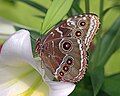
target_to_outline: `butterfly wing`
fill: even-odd
[[[91,43],[93,39],[96,34],[96,33],[99,28],[100,22],[99,23],[99,19],[96,15],[92,14],[94,15],[90,14],[85,16],[88,16],[90,19],[89,23],[90,22],[89,28],[87,32],[84,40],[88,50],[88,47],[89,49],[90,43]]]
[[[46,36],[43,40],[42,45],[41,54],[40,56],[43,61],[48,69],[53,73],[58,80],[73,82],[77,82],[78,81],[82,78],[85,73],[87,63],[86,60],[86,50],[84,42],[83,42],[80,40],[73,37],[72,36],[73,31],[70,27],[69,29],[66,23],[65,25],[66,22],[63,23],[57,27],[51,30]]]
[[[62,61],[59,66],[56,70],[55,74],[54,72],[56,78],[60,79],[59,80],[71,82],[76,82],[80,80],[81,80],[85,73],[85,71],[87,67],[87,57],[85,45],[83,42],[81,42],[78,40],[74,38],[65,38],[61,40],[59,44],[59,49],[64,55],[65,53],[64,59],[63,57]],[[71,44],[71,48],[70,46],[69,50],[64,49],[67,47],[64,47],[64,45],[67,41],[68,42]]]
[[[77,16],[72,17],[68,19],[67,18],[67,23],[70,27],[71,28],[73,29],[73,36],[77,38],[82,38],[82,39],[85,43],[87,50],[89,48],[90,44],[91,43],[93,39],[96,34],[96,33],[99,28],[100,23],[99,20],[98,16],[94,14],[90,13],[86,14],[85,14]]]
[[[85,47],[89,47],[90,43],[92,40],[97,30],[99,24],[98,22],[98,18],[92,14],[86,14],[88,15],[83,15],[75,16],[65,20],[57,25],[57,26],[51,29],[47,34],[41,41],[41,42],[36,48],[39,54],[45,65],[54,75],[58,80],[66,81],[71,82],[76,82],[80,80],[81,80],[85,73],[87,66],[87,56],[86,52],[87,48]],[[94,24],[90,24],[93,22],[94,22]],[[39,39],[37,42],[40,41]],[[93,26],[92,27],[92,28],[89,27]]]

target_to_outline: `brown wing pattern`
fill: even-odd
[[[84,75],[86,68],[87,64],[87,60],[85,59],[87,59],[86,54],[85,44],[83,43],[80,44],[80,46],[78,42],[77,44],[77,39],[73,38],[66,38],[72,42],[71,47],[73,48],[68,52],[67,52],[63,50],[60,51],[65,54],[65,57],[64,57],[62,62],[61,62],[59,67],[57,68],[55,73],[54,73],[57,79],[58,78],[59,80],[71,82],[76,82],[80,80]],[[68,40],[62,40],[65,42]]]
[[[40,57],[41,57],[43,61],[46,65],[51,71],[53,74],[55,71],[55,69],[57,69],[62,61],[65,55],[66,54],[61,53],[61,51],[59,49],[59,43],[62,39],[63,37],[67,37],[69,33],[71,33],[72,30],[65,28],[59,27],[57,27],[53,29],[45,36],[47,37],[43,38],[42,42],[41,46],[42,44],[43,50],[43,51]],[[64,29],[64,33],[63,31]]]
[[[86,51],[88,47],[89,49],[90,42],[92,42],[94,36],[99,26],[99,22],[98,17],[93,14],[87,14],[76,16],[75,16],[65,20],[49,31],[44,38],[37,40],[36,45],[36,50],[39,54],[45,65],[54,75],[58,80],[66,81],[71,82],[76,82],[80,81],[83,77],[85,73],[87,66],[87,56]]]

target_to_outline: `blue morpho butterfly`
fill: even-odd
[[[90,45],[96,33],[99,28],[99,19],[96,15],[91,13],[86,13],[88,14],[84,14],[76,16],[71,17],[61,22],[50,30],[42,39],[37,39],[36,44],[36,51],[39,55],[41,59],[44,63],[47,69],[51,70],[50,71],[54,76],[57,80],[62,81],[68,82],[72,82],[74,83],[79,81],[83,78],[88,64],[87,63],[87,54],[86,52]]]

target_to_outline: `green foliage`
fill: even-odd
[[[119,73],[120,73],[120,58],[119,60],[120,56],[120,47],[119,50],[116,51],[110,58],[107,63],[106,62],[104,69],[105,67],[105,76],[109,76],[112,75]]]
[[[98,42],[96,46],[97,46],[95,52],[94,51],[93,55],[91,59],[91,62],[89,67],[89,71],[91,78],[94,91],[94,95],[96,96],[96,95],[98,92],[100,88],[101,87],[104,80],[104,66],[110,57],[120,46],[117,45],[120,45],[120,27],[119,29],[120,22],[120,18],[117,18],[117,19],[113,24],[106,34],[104,34],[100,40]]]
[[[82,14],[83,12],[83,11],[79,6],[80,0],[74,0],[74,1],[68,13],[67,14],[68,16],[72,16]]]
[[[111,96],[119,96],[120,94],[120,74],[116,74],[111,76],[105,78],[105,79],[102,89]]]
[[[11,6],[11,2],[9,5],[9,2],[5,2],[4,0],[2,1],[0,1],[0,16],[8,20],[13,22],[16,26],[20,26],[35,30],[39,31],[41,29],[39,28],[41,25],[43,20],[39,18],[37,18],[34,16],[32,15],[36,15],[38,14],[39,16],[39,11],[32,8],[28,6],[26,6],[26,4],[20,2],[16,2],[14,6],[12,4]]]
[[[116,52],[120,49],[120,14],[120,10],[119,10],[115,8],[120,8],[120,2],[119,4],[117,0],[114,0],[112,4],[109,4],[110,2],[106,0],[97,0],[93,2],[92,0],[50,0],[46,0],[46,2],[50,1],[49,8],[42,6],[47,4],[45,3],[46,4],[41,3],[42,0],[31,0],[15,0],[17,1],[11,0],[5,0],[0,1],[0,16],[9,20],[16,23],[16,29],[26,28],[27,29],[31,32],[32,44],[33,52],[35,56],[34,47],[35,49],[35,39],[46,33],[51,28],[55,25],[65,17],[67,17],[80,14],[86,12],[95,12],[99,14],[101,25],[100,29],[96,37],[96,45],[95,43],[96,48],[95,48],[94,52],[90,53],[89,60],[89,66],[87,74],[86,73],[85,78],[78,83],[75,89],[70,95],[71,96],[120,96],[120,82],[119,84],[120,78],[120,67],[118,67],[117,72],[118,72],[116,75],[112,74],[112,76],[106,76],[105,66],[109,60],[110,57]],[[106,22],[107,20],[103,18],[111,18],[111,16],[113,20],[109,19],[110,22]],[[113,65],[116,59],[116,57],[115,60],[111,58]],[[94,8],[96,4],[100,6],[95,8]],[[116,13],[117,14],[111,14],[110,12]],[[106,70],[110,71],[111,67]],[[116,61],[120,62],[120,59]],[[117,70],[115,69],[111,68],[113,69],[111,70]],[[7,11],[6,13],[3,11]],[[8,1],[10,2],[5,2]],[[107,26],[110,25],[112,26]]]
[[[46,8],[43,6],[30,0],[17,0],[20,1],[29,5],[45,13],[47,12],[47,8]]]
[[[42,28],[42,31],[45,32],[51,28],[51,27],[57,23],[66,15],[70,8],[72,4],[73,0],[54,0],[51,5],[50,8],[49,8],[44,20]]]
[[[104,10],[102,14],[103,16],[110,10],[114,8],[120,8],[120,3],[119,5],[117,4],[115,5],[114,5]]]
[[[85,0],[85,7],[86,13],[89,13],[90,9],[90,5],[89,7],[90,3],[89,5],[89,0]]]

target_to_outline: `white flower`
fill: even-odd
[[[40,64],[36,63],[35,59],[33,58],[31,44],[30,35],[29,31],[25,30],[20,30],[12,35],[3,45],[2,48],[0,55],[0,96],[66,96],[70,94],[74,89],[75,88],[75,84],[66,82],[56,82],[49,79],[44,79],[44,70],[42,69]]]

